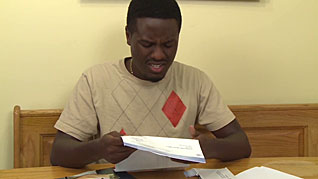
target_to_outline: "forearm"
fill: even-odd
[[[62,138],[62,139],[54,142],[51,155],[51,161],[52,165],[57,165],[65,167],[75,168],[79,168],[83,167],[88,164],[96,161],[100,159],[101,158],[100,149],[99,139],[91,140],[92,141],[83,142],[75,140],[70,140],[67,138]],[[56,134],[59,135],[64,135],[62,134]]]
[[[247,137],[244,132],[240,131],[228,136],[224,138],[215,138],[213,139],[209,138],[205,138],[203,143],[201,146],[203,151],[206,158],[214,158],[219,159],[223,161],[227,161],[239,159],[249,157],[251,153],[251,149]]]

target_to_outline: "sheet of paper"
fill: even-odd
[[[201,179],[236,179],[236,177],[232,174],[233,173],[226,168],[218,169],[204,169],[194,168],[185,172],[184,173],[186,177],[189,177],[200,176]]]
[[[205,159],[203,154],[198,140],[192,139],[172,138],[164,137],[142,136],[122,136],[123,141],[125,146],[127,146],[141,150],[150,152],[159,155],[177,159],[189,161],[202,163],[206,163]]]
[[[236,175],[236,178],[239,179],[256,179],[254,178],[261,179],[302,179],[300,178],[283,172],[273,169],[266,167],[263,166],[259,167],[254,167],[244,171]]]
[[[185,164],[177,162],[172,161],[171,159],[166,157],[154,154],[153,153],[139,150],[138,150],[133,153],[126,159],[119,163],[115,165],[115,170],[116,172],[127,171],[141,171],[150,170],[174,168],[177,169],[183,169],[190,166],[188,165],[190,164]]]

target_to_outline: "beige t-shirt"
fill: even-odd
[[[195,68],[176,62],[173,63],[164,78],[158,82],[152,82],[139,79],[128,72],[124,64],[124,59],[107,63],[95,66],[83,73],[76,86],[72,94],[59,119],[55,125],[55,128],[68,134],[82,141],[88,140],[93,136],[97,134],[103,135],[115,130],[130,135],[141,135],[190,138],[191,136],[188,130],[189,126],[198,123],[205,126],[212,131],[219,129],[231,122],[235,117],[229,109],[223,102],[215,86],[205,73]]]

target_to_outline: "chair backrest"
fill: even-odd
[[[232,111],[236,116],[242,127],[248,135],[252,148],[252,157],[301,157],[303,156],[318,157],[318,104],[290,104],[288,105],[233,105],[229,106]],[[50,165],[50,155],[52,146],[55,136],[56,130],[53,126],[61,114],[62,109],[40,110],[21,110],[19,106],[14,106],[14,168],[27,167],[31,167],[46,166]]]
[[[318,104],[289,104],[287,105],[240,105],[230,106],[230,108],[236,116],[242,127],[248,136],[252,149],[252,153],[251,157],[301,157],[303,156],[318,157]]]
[[[55,137],[56,131],[54,127],[55,123],[59,117],[62,111],[61,109],[53,110],[21,110],[19,106],[15,106],[14,109],[14,168],[31,167],[47,166],[51,165],[50,162],[50,155],[53,142]]]

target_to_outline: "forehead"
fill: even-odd
[[[176,37],[179,35],[178,28],[178,24],[176,20],[172,18],[170,19],[150,18],[137,18],[136,21],[136,32],[141,36],[146,36],[161,37],[165,37],[169,38]]]

